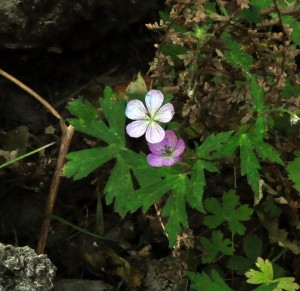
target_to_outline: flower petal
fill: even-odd
[[[178,162],[179,158],[180,157],[169,157],[161,156],[153,154],[148,154],[147,157],[147,161],[150,166],[157,167],[168,166],[172,166]]]
[[[163,166],[162,162],[163,158],[164,157],[153,154],[148,154],[147,157],[147,161],[149,165],[155,167],[159,167]]]
[[[126,131],[128,135],[132,137],[137,138],[141,136],[145,133],[147,128],[149,124],[149,121],[145,120],[139,120],[129,123],[126,127]]]
[[[145,102],[148,110],[151,116],[154,116],[155,114],[161,106],[163,102],[164,98],[163,93],[158,90],[151,90],[146,94],[145,98]]]
[[[151,152],[152,153],[156,155],[164,155],[165,149],[167,145],[168,147],[166,138],[164,138],[161,142],[157,143],[148,143],[148,146]]]
[[[128,118],[133,120],[148,119],[147,110],[144,105],[140,100],[133,100],[129,101],[126,107],[125,113]]]
[[[157,143],[161,142],[164,138],[165,137],[165,133],[161,126],[157,123],[155,122],[151,122],[148,127],[146,131],[146,140],[150,143]]]
[[[169,122],[172,118],[175,112],[174,109],[173,105],[171,103],[167,103],[159,109],[155,116],[155,120],[157,120],[161,122],[165,123]]]
[[[175,131],[170,130],[166,130],[165,133],[166,145],[170,147],[172,150],[172,151],[174,150],[176,146],[178,141],[176,136],[174,132]]]
[[[178,162],[179,158],[180,157],[163,157],[161,162],[162,164],[162,166],[172,166]]]
[[[184,152],[185,148],[185,144],[183,140],[181,139],[179,139],[176,145],[173,153],[173,157],[178,157]]]

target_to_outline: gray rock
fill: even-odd
[[[158,0],[146,0],[142,1],[130,0],[47,0],[0,0],[0,48],[18,49],[41,48],[45,48],[55,51],[59,51],[59,46],[61,42],[71,40],[72,46],[88,46],[90,41],[100,39],[114,29],[120,32],[127,28],[130,24],[141,19],[151,11],[156,11]]]
[[[68,31],[74,23],[80,19],[88,19],[99,1],[95,0],[66,0],[62,1],[58,0],[0,0],[0,46],[7,48],[30,48],[44,45],[51,44],[53,40],[64,36],[64,33]]]
[[[4,290],[7,291],[42,291],[51,290],[53,286],[52,281],[55,275],[56,268],[48,258],[46,255],[37,255],[34,250],[27,246],[23,247],[15,247],[11,245],[5,245],[0,242],[0,291]]]

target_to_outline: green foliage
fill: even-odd
[[[270,6],[273,5],[273,0],[252,0],[250,1],[250,5],[251,5],[260,9],[265,9]]]
[[[200,274],[198,273],[188,272],[187,275],[192,282],[191,286],[191,290],[195,290],[195,291],[199,290],[208,291],[221,291],[219,290],[226,291],[233,291],[225,282],[223,278],[221,277],[217,271],[213,269],[211,272],[211,275],[208,275],[205,271]]]
[[[102,110],[107,123],[100,119],[98,110],[93,107],[91,103],[78,100],[71,102],[68,107],[69,111],[77,118],[71,118],[67,120],[79,131],[97,138],[109,144],[104,147],[94,148],[70,153],[67,157],[68,161],[64,168],[64,176],[71,177],[76,180],[85,177],[105,163],[113,159],[116,161],[108,181],[105,188],[106,200],[109,205],[114,201],[116,210],[123,216],[132,209],[132,199],[134,190],[131,175],[131,171],[134,166],[129,160],[133,160],[141,166],[133,170],[138,171],[141,167],[145,171],[149,170],[149,174],[151,174],[151,167],[145,167],[145,159],[144,155],[140,155],[126,148],[124,128],[125,126],[125,101],[117,99],[111,88],[107,87],[104,91],[104,97],[99,99],[99,104]]]
[[[224,193],[223,198],[221,203],[215,198],[205,199],[205,210],[212,214],[204,216],[203,224],[207,226],[212,229],[214,229],[225,223],[228,227],[232,234],[236,234],[243,235],[245,231],[245,227],[243,225],[240,221],[246,221],[250,219],[253,212],[253,210],[246,204],[239,206],[239,197],[233,189],[228,192]]]
[[[287,169],[289,177],[294,183],[294,187],[299,191],[300,191],[300,156],[298,156],[292,161],[288,164]]]
[[[237,134],[236,136],[231,136],[218,155],[219,156],[233,156],[236,149],[240,146],[240,155],[241,171],[242,175],[246,175],[249,184],[257,197],[260,195],[260,191],[259,186],[260,176],[259,171],[261,167],[258,157],[274,162],[281,165],[285,165],[284,164],[277,151],[273,147],[273,146],[263,141],[261,134],[253,133],[250,132],[248,133]]]
[[[204,249],[204,254],[201,259],[203,264],[207,263],[211,263],[214,262],[217,257],[219,253],[221,253],[228,256],[233,255],[233,251],[234,251],[232,244],[232,242],[228,239],[223,239],[223,234],[222,232],[217,230],[218,231],[213,231],[211,241],[204,237],[202,235],[200,239]]]
[[[232,270],[236,272],[237,274],[242,275],[248,270],[252,267],[253,267],[257,258],[261,255],[262,251],[262,241],[256,236],[249,236],[244,239],[243,244],[243,251],[245,255],[245,257],[236,255],[230,257],[228,261],[228,267]]]
[[[273,272],[273,268],[272,264],[268,259],[264,260],[263,259],[259,257],[257,260],[256,265],[257,266],[259,270],[250,269],[249,271],[245,273],[245,276],[249,279],[246,281],[250,284],[262,284],[266,287],[270,284],[277,284],[277,288],[272,289],[278,291],[283,290],[290,291],[299,290],[300,286],[296,283],[295,284],[295,279],[291,277],[283,277],[275,279],[274,280]],[[265,289],[261,289],[259,290],[263,290]]]
[[[292,58],[296,53],[296,46],[300,44],[299,33],[300,27],[295,16],[290,14],[291,8],[300,6],[294,1],[253,0],[248,1],[235,1],[233,6],[229,1],[207,1],[203,4],[170,4],[167,12],[159,12],[164,24],[157,28],[165,32],[152,72],[161,80],[167,79],[167,87],[171,84],[180,86],[179,103],[187,110],[185,124],[178,120],[166,125],[168,129],[188,133],[190,147],[181,162],[172,167],[152,168],[147,164],[145,152],[138,153],[126,147],[125,124],[125,100],[118,99],[111,89],[107,87],[97,109],[91,103],[75,100],[69,104],[68,108],[73,117],[68,120],[77,130],[101,141],[99,147],[70,153],[64,168],[65,176],[80,180],[108,162],[111,167],[104,191],[107,204],[114,203],[115,209],[121,216],[134,212],[141,208],[145,212],[158,201],[163,205],[161,211],[170,246],[175,246],[182,228],[189,228],[189,213],[198,212],[199,220],[206,228],[206,236],[201,232],[195,241],[200,243],[202,252],[201,261],[205,270],[201,273],[187,273],[192,282],[190,290],[232,290],[215,269],[208,273],[210,266],[203,264],[219,263],[218,268],[227,268],[236,276],[246,275],[248,283],[259,285],[255,290],[261,291],[274,290],[297,290],[299,286],[289,277],[283,277],[279,266],[261,258],[267,248],[258,237],[247,232],[244,222],[249,221],[255,211],[272,238],[275,242],[286,248],[287,240],[273,239],[280,233],[288,234],[276,226],[276,232],[263,218],[265,214],[273,219],[285,214],[279,204],[275,204],[273,195],[263,196],[269,178],[272,189],[278,190],[272,184],[279,180],[276,173],[285,167],[296,190],[300,191],[300,158],[298,154],[286,167],[284,144],[290,143],[283,134],[278,135],[274,128],[287,131],[291,129],[288,117],[296,113],[293,101],[300,94],[300,89]],[[205,189],[208,177],[229,167],[240,169],[243,183],[247,180],[254,194],[254,201],[261,204],[254,209],[243,202],[244,196],[226,188],[222,198],[206,197]],[[143,100],[147,86],[140,75],[138,80],[129,86],[125,98]],[[226,111],[218,110],[219,100],[230,108]],[[237,241],[232,240],[235,235],[243,236]],[[189,128],[183,128],[191,118]],[[252,270],[255,262],[259,270]],[[191,12],[200,12],[189,18]],[[275,173],[266,171],[270,167]],[[171,97],[165,95],[165,101]],[[246,198],[252,202],[253,197]]]

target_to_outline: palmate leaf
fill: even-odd
[[[186,193],[186,198],[191,207],[201,212],[205,212],[203,206],[203,196],[204,188],[206,184],[205,179],[205,172],[203,171],[207,170],[211,172],[218,172],[218,170],[214,164],[210,162],[199,160],[197,161],[196,161],[193,167],[191,178],[191,189],[187,192]]]
[[[83,102],[82,100],[78,99],[77,100],[70,102],[67,107],[69,111],[72,115],[76,116],[76,118],[68,118],[68,122],[74,126],[77,131],[84,133],[102,140],[109,144],[114,142],[115,138],[106,125],[103,121],[99,119],[99,112],[91,103],[87,101]]]
[[[216,228],[225,222],[227,224],[230,231],[234,234],[244,235],[245,228],[240,221],[246,221],[250,219],[253,211],[249,206],[245,204],[238,207],[239,202],[239,198],[236,194],[234,190],[230,190],[230,191],[224,194],[222,204],[216,198],[205,199],[205,210],[212,214],[204,216],[203,224],[207,226],[212,229]]]
[[[265,9],[269,7],[270,5],[274,5],[274,2],[271,0],[252,0],[250,1],[250,5],[251,5],[260,9]]]
[[[69,121],[78,131],[85,133],[104,141],[108,144],[106,147],[89,149],[70,153],[67,156],[67,162],[64,167],[64,175],[68,177],[73,177],[73,179],[80,179],[86,176],[99,167],[110,160],[115,160],[115,164],[104,190],[108,204],[114,202],[116,210],[123,216],[132,209],[133,198],[134,192],[131,173],[134,166],[129,160],[134,160],[135,165],[141,164],[145,165],[145,155],[135,153],[127,149],[125,143],[125,100],[117,100],[115,95],[108,86],[104,91],[104,97],[99,99],[99,102],[107,122],[107,124],[99,118],[98,110],[93,107],[91,103],[78,100],[70,103],[68,107],[69,111],[77,118],[70,118]],[[142,169],[145,176],[153,174],[152,170],[148,165]],[[138,207],[144,206],[141,203]]]
[[[175,245],[177,237],[181,230],[181,225],[186,228],[188,228],[188,220],[186,211],[185,200],[185,193],[189,192],[190,182],[186,175],[182,175],[184,174],[178,176],[177,182],[174,185],[172,193],[169,197],[163,209],[162,216],[168,216],[168,221],[166,225],[166,233],[167,231],[169,241],[171,246]]]
[[[217,271],[213,269],[210,276],[206,273],[205,272],[199,273],[187,272],[187,275],[192,282],[191,285],[191,290],[195,290],[196,291],[200,290],[205,291],[221,291],[219,290],[226,291],[233,291],[225,282],[223,278],[221,277]]]
[[[231,135],[232,135],[233,131],[230,131],[226,132],[222,132],[216,135],[214,134],[209,135],[197,149],[196,152],[197,157],[207,158],[207,155],[212,152],[220,150],[228,140]]]
[[[260,176],[259,172],[260,166],[259,162],[253,149],[253,146],[251,140],[248,135],[249,134],[242,134],[240,138],[240,149],[241,171],[244,176],[246,174],[248,182],[256,196],[258,197],[259,195],[259,184]]]
[[[232,270],[236,272],[237,274],[242,275],[252,267],[253,267],[255,263],[257,258],[261,255],[262,249],[262,241],[256,236],[249,235],[244,239],[243,246],[243,250],[245,254],[245,256],[241,256],[235,255],[236,256],[231,256],[228,261],[228,267]]]
[[[64,176],[69,178],[73,177],[74,180],[82,179],[88,175],[106,162],[110,160],[115,156],[116,152],[116,148],[113,146],[109,146],[105,148],[96,148],[90,149],[69,153],[67,157],[68,162],[64,165],[63,172]]]
[[[226,59],[233,67],[238,68],[242,68],[244,73],[249,76],[251,75],[249,69],[250,71],[250,66],[253,65],[253,59],[251,55],[243,50],[241,46],[231,35],[226,32],[222,34],[222,38],[223,38],[226,44],[229,49],[229,51],[224,54],[226,58]]]
[[[295,159],[288,164],[287,169],[289,177],[294,183],[294,188],[300,191],[300,157],[296,157]]]
[[[256,78],[252,75],[251,74],[250,81],[250,92],[252,101],[254,106],[253,106],[256,111],[258,112],[262,112],[264,107],[264,93],[262,87],[257,83]]]
[[[220,231],[213,231],[211,240],[209,240],[205,237],[201,236],[200,239],[203,246],[205,250],[203,255],[201,259],[203,264],[204,263],[212,263],[217,257],[219,253],[221,253],[225,255],[232,255],[234,250],[233,249],[232,242],[228,239],[223,240],[223,233]]]
[[[267,159],[280,165],[284,165],[284,163],[280,157],[277,151],[269,144],[263,141],[261,135],[254,135],[249,133],[247,134],[241,134],[239,140],[240,150],[241,170],[242,174],[247,176],[247,180],[253,191],[257,197],[260,195],[259,190],[260,173],[259,175],[260,164],[257,155],[263,159]]]
[[[252,284],[263,284],[261,287],[254,290],[268,290],[270,289],[266,289],[262,286],[268,287],[268,285],[272,284],[276,284],[277,286],[274,290],[278,291],[283,290],[290,291],[299,290],[300,286],[296,283],[295,284],[295,279],[291,277],[283,277],[275,279],[274,280],[273,271],[273,265],[268,259],[264,260],[263,259],[259,257],[257,260],[256,265],[257,266],[259,270],[250,269],[249,271],[244,274],[248,278],[247,283]]]
[[[223,132],[216,135],[212,134],[204,140],[202,144],[196,149],[196,154],[199,159],[194,164],[192,169],[191,182],[192,186],[191,190],[186,193],[186,198],[191,207],[201,212],[204,212],[203,203],[203,195],[205,184],[205,171],[218,172],[218,168],[216,167],[214,163],[207,160],[214,154],[220,150],[221,150],[224,145],[232,134],[232,130],[227,132]]]

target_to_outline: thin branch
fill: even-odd
[[[15,84],[34,98],[46,108],[53,116],[59,120],[62,133],[60,148],[58,156],[57,161],[56,167],[53,175],[48,198],[46,205],[45,214],[40,233],[37,249],[38,254],[44,253],[49,231],[50,225],[50,217],[53,211],[58,191],[62,178],[61,173],[64,163],[66,154],[67,155],[74,131],[74,126],[67,126],[64,121],[64,120],[54,107],[38,94],[26,85],[11,75],[1,69],[0,70],[0,75],[9,80]]]

